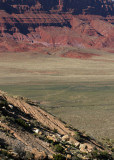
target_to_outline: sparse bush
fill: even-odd
[[[6,120],[11,122],[15,122],[15,119],[12,117],[6,116]]]
[[[104,159],[109,160],[113,160],[110,154],[107,153],[109,152],[100,152],[99,156],[98,154],[98,159],[101,160],[106,160]]]
[[[56,152],[63,153],[64,153],[64,148],[60,145],[58,144],[54,146]]]
[[[53,144],[53,140],[47,139],[47,142],[51,144]]]
[[[66,128],[70,128],[70,125],[66,123],[65,126]]]
[[[91,155],[91,160],[93,159],[102,160],[113,160],[112,156],[107,152],[103,152],[96,150],[92,152]]]
[[[6,117],[2,115],[1,117],[0,115],[0,120],[2,121],[6,121]]]
[[[0,155],[3,156],[7,157],[7,159],[13,158],[13,155],[11,153],[10,154],[8,150],[3,149],[1,150],[0,151]],[[5,159],[6,159],[6,158],[5,157]]]
[[[76,155],[72,157],[72,160],[83,160],[80,158]]]
[[[16,118],[16,122],[23,127],[28,130],[30,129],[30,126],[22,119],[18,118],[17,120]]]
[[[36,137],[39,137],[39,134],[38,133],[34,133],[32,134]]]
[[[74,137],[77,141],[81,141],[82,139],[79,132],[75,132],[75,136]]]
[[[25,154],[24,159],[29,160],[33,160],[34,159],[34,155],[28,151],[26,151]]]
[[[8,104],[6,100],[5,99],[1,99],[3,100],[0,100],[0,107],[5,106],[9,105]]]
[[[8,145],[6,144],[5,140],[0,138],[0,148],[7,149]]]
[[[112,158],[114,159],[114,151],[112,154]]]
[[[53,132],[56,133],[58,133],[58,130],[54,128]]]
[[[112,148],[111,151],[114,152],[114,148]]]
[[[48,139],[44,136],[46,135],[39,135],[38,133],[34,133],[33,135],[41,140],[49,142],[48,141]]]
[[[57,155],[53,155],[53,160],[66,160],[65,156],[64,156],[60,154],[55,154]]]
[[[45,135],[38,135],[38,138],[41,140],[46,141],[46,139]]]
[[[38,124],[37,120],[34,120],[34,119],[30,121],[31,123],[34,127],[38,127],[39,126],[39,122]]]

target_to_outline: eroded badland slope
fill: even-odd
[[[110,0],[68,0],[46,0],[44,3],[44,0],[17,0],[19,1],[11,0],[0,0],[0,52],[11,51],[24,51],[37,50],[41,47],[46,47],[50,46],[54,47],[61,46],[71,46],[83,48],[104,48],[102,49],[110,48],[111,52],[113,51],[114,29],[113,22],[114,24],[114,3]]]

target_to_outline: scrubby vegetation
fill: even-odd
[[[53,155],[53,159],[56,160],[66,160],[65,156],[64,156],[60,154],[55,154],[57,155]]]
[[[54,146],[55,151],[60,153],[64,153],[64,148],[60,145],[58,144]]]
[[[79,132],[75,132],[75,134],[74,138],[79,141],[83,140],[82,139],[81,136]]]
[[[103,160],[113,160],[113,158],[108,152],[104,151],[102,151],[94,150],[94,151],[90,153],[89,159],[94,160],[92,159]]]
[[[54,133],[58,133],[57,129],[54,129],[53,131]]]
[[[30,130],[30,128],[29,124],[26,123],[23,119],[19,118],[14,121],[16,122],[25,129]]]

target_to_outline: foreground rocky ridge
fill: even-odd
[[[81,159],[88,159],[92,160],[95,159],[99,160],[103,159],[111,160],[113,159],[112,154],[113,150],[113,146],[108,144],[105,146],[99,143],[95,140],[75,129],[60,121],[55,117],[46,112],[39,107],[39,103],[33,102],[25,98],[21,97],[12,97],[1,91],[0,92],[0,157],[4,159],[12,158],[13,159],[55,159],[53,160],[62,159]]]
[[[83,0],[79,1],[80,0],[74,1],[75,0],[70,1],[62,0],[64,1],[59,0],[55,1],[56,0],[47,1],[39,0],[20,0],[16,1],[12,0],[0,0],[0,52],[13,51],[17,52],[20,51],[24,51],[37,50],[41,47],[45,47],[70,46],[85,48],[113,48],[114,32],[113,33],[114,27],[113,28],[114,19],[114,15],[113,17],[114,11],[113,2],[110,0],[93,0],[95,1],[87,0],[88,1]]]

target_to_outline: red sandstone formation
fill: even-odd
[[[86,48],[84,47],[101,48],[113,48],[114,34],[114,29],[113,25],[114,21],[114,3],[110,0],[51,0],[45,0],[45,2],[42,0],[0,0],[0,51],[22,51],[37,50],[39,46],[54,46],[52,47],[61,46],[72,46]]]

